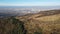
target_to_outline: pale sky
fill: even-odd
[[[0,6],[60,6],[60,0],[0,0]]]

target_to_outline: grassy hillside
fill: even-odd
[[[4,18],[0,18],[0,34],[60,34],[60,10],[53,10],[55,11],[51,10],[49,11],[45,11],[35,14],[30,14],[32,15],[28,14],[30,15],[20,16],[12,17]]]
[[[26,33],[29,34],[60,34],[60,11],[58,10],[53,10],[55,11],[51,10],[49,11],[44,11],[40,13],[27,16],[17,17],[16,18],[22,21],[24,21],[24,25],[28,32]]]

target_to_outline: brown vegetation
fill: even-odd
[[[13,17],[0,19],[0,34],[60,34],[60,10],[53,10],[55,11],[51,10],[49,11],[44,12],[44,11],[40,13],[31,15],[27,16],[29,15],[17,17],[13,18],[15,17]]]

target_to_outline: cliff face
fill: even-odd
[[[0,34],[60,34],[60,10],[55,10],[53,11],[44,11],[40,13],[36,14],[29,15],[23,16],[18,17],[20,16],[13,17],[3,18],[0,19]],[[51,15],[51,13],[52,13],[52,14]],[[50,15],[47,15],[48,14]]]

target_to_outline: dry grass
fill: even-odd
[[[16,18],[20,20],[23,19],[22,21],[24,21],[25,25],[24,23],[26,30],[27,28],[28,33],[26,34],[35,34],[33,33],[42,34],[60,34],[60,14],[53,15],[47,16],[43,16],[42,18],[41,15],[39,14],[35,14],[37,15],[28,16],[24,16],[20,18],[21,17],[18,17]],[[36,18],[38,16],[40,16],[41,17]]]
[[[47,14],[49,13],[49,15],[46,15],[46,12],[43,12],[43,14],[35,14],[35,15],[29,15],[29,16],[21,16],[21,17],[17,17],[15,18],[14,17],[9,19],[0,19],[0,27],[2,27],[0,28],[0,34],[60,34],[60,14],[56,14],[56,12],[54,10],[53,13],[52,12],[47,12]],[[50,13],[52,13],[53,15],[50,15]],[[60,11],[58,11],[57,13],[59,13]],[[13,32],[11,33],[11,32]],[[45,14],[45,15],[44,14]],[[23,31],[23,32],[22,32]]]
[[[59,19],[60,18],[60,14],[58,14],[56,15],[48,16],[36,18],[36,20],[45,21],[55,21]]]

